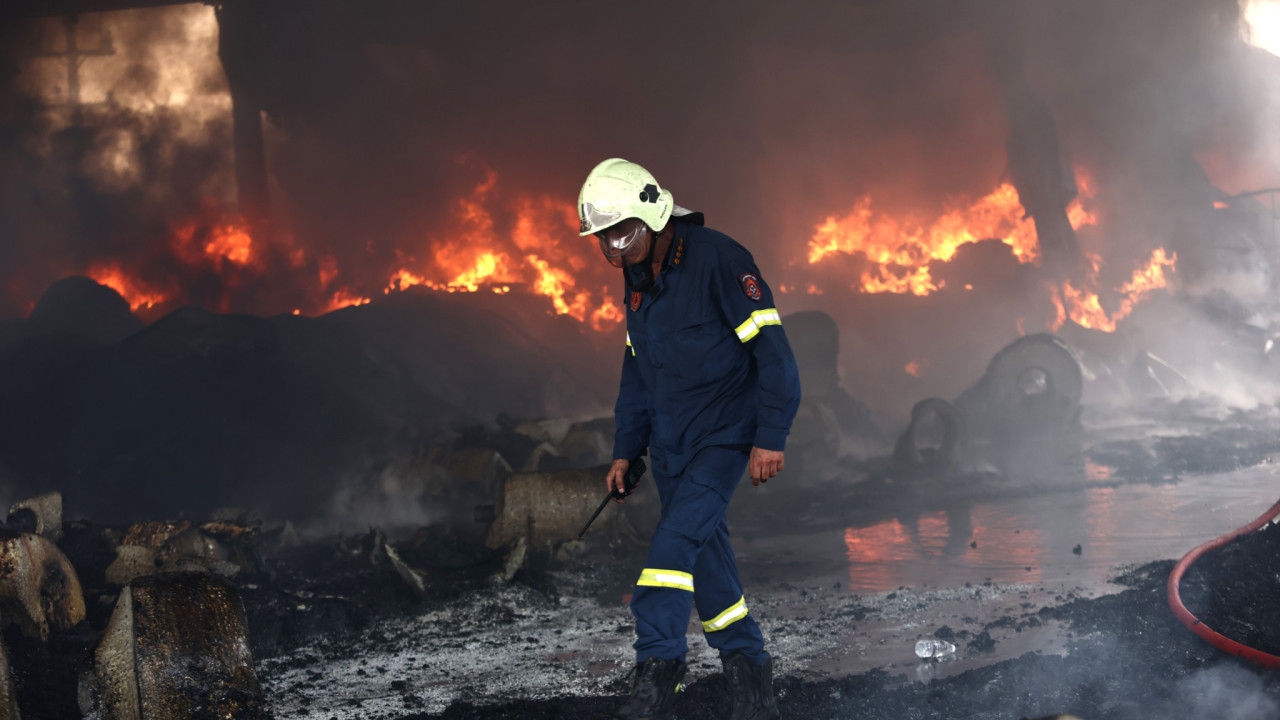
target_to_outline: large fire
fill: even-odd
[[[292,238],[273,237],[220,210],[226,201],[207,200],[198,216],[175,222],[162,248],[163,262],[136,263],[114,256],[92,261],[86,274],[118,291],[136,311],[190,302],[189,285],[207,288],[210,275],[218,278],[221,296],[193,298],[220,311],[273,309],[244,306],[266,286],[291,286],[283,311],[314,314],[367,303],[378,288],[387,294],[415,287],[441,292],[521,293],[545,298],[547,312],[572,318],[601,332],[617,327],[626,317],[615,298],[616,277],[610,277],[588,242],[577,242],[575,209],[568,199],[504,188],[498,173],[465,154],[459,161],[481,170],[476,184],[453,200],[450,215],[415,237],[402,238],[395,259],[385,267],[384,282],[371,287],[367,268],[357,277],[331,253],[294,247]],[[1041,254],[1033,220],[1027,215],[1013,186],[1006,181],[981,198],[953,196],[933,215],[895,215],[877,210],[870,194],[857,200],[845,214],[827,216],[808,241],[807,260],[811,266],[840,255],[863,257],[867,265],[852,286],[860,292],[929,295],[946,285],[931,275],[931,263],[951,261],[962,244],[994,238],[1006,243],[1019,263],[1039,263]],[[146,45],[163,71],[154,84],[135,87],[121,81],[126,54],[106,55],[84,66],[78,97],[47,97],[50,104],[111,102],[138,112],[164,111],[181,116],[195,132],[230,112],[230,100],[216,54],[217,22],[210,7],[189,6],[163,14],[175,32],[173,42]],[[1110,331],[1151,291],[1164,285],[1176,259],[1160,250],[1117,291],[1119,305],[1109,313],[1098,296],[1100,260],[1083,281],[1066,282],[1052,289],[1055,329],[1069,318],[1084,326]],[[1077,229],[1099,223],[1091,202],[1095,192],[1088,172],[1076,167],[1077,198],[1066,209],[1071,226]],[[137,182],[134,145],[121,141],[99,165],[115,174],[97,179],[106,185]],[[1251,41],[1266,47],[1279,0],[1248,0],[1243,9]],[[22,80],[33,89],[57,86],[60,60],[32,62]],[[111,32],[131,42],[150,16],[140,13],[112,15]],[[797,278],[798,283],[779,285],[779,290],[821,295],[825,290],[811,279]],[[88,37],[107,30],[104,17],[87,21],[81,29]],[[54,34],[62,27],[51,21],[48,30]]]
[[[980,199],[952,198],[940,216],[926,222],[914,217],[900,218],[874,213],[869,195],[857,200],[852,211],[843,217],[830,216],[816,228],[808,247],[808,262],[814,265],[835,254],[861,255],[871,264],[852,287],[864,293],[910,293],[923,296],[941,289],[945,283],[935,282],[930,273],[930,263],[949,261],[962,244],[994,237],[1009,245],[1013,254],[1021,263],[1038,263],[1041,253],[1033,220],[1026,214],[1015,188],[1006,182]],[[1125,284],[1115,290],[1121,296],[1117,309],[1109,313],[1103,307],[1098,292],[1103,261],[1097,254],[1086,254],[1091,268],[1079,287],[1068,280],[1049,291],[1057,314],[1048,324],[1056,332],[1068,318],[1084,327],[1113,332],[1118,322],[1130,314],[1136,304],[1155,290],[1168,286],[1167,272],[1175,268],[1176,256],[1159,247]],[[1065,210],[1073,229],[1099,224],[1098,214],[1091,207],[1095,192],[1090,174],[1082,168],[1075,168],[1078,196]],[[906,373],[916,375],[920,368],[908,363]]]
[[[415,244],[427,247],[421,258],[402,251],[382,290],[387,294],[417,286],[444,293],[490,291],[502,295],[517,289],[546,298],[548,312],[573,318],[601,332],[616,327],[626,317],[612,295],[603,261],[593,255],[594,245],[577,238],[577,213],[570,202],[547,196],[517,195],[514,202],[503,202],[495,192],[499,176],[489,169],[480,183],[455,201],[451,224],[441,231],[445,239],[427,238]],[[370,302],[369,293],[346,276],[333,254],[323,254],[308,263],[308,254],[287,236],[268,240],[239,218],[223,216],[215,200],[203,202],[201,214],[173,224],[161,253],[169,259],[167,275],[130,269],[131,264],[115,258],[94,262],[85,274],[118,291],[135,311],[186,301],[182,288],[191,278],[215,275],[221,280],[223,296],[203,301],[226,313],[237,308],[232,299],[235,289],[249,282],[276,282],[286,272],[312,301],[294,309],[294,314],[319,314]],[[311,267],[315,273],[300,272]]]
[[[235,285],[233,273],[239,271],[254,271],[260,252],[255,244],[248,226],[237,220],[211,222],[193,218],[173,229],[167,248],[169,256],[186,269],[181,275],[210,271],[220,275],[226,284]],[[117,259],[103,259],[92,263],[85,274],[102,285],[113,288],[128,302],[133,310],[147,310],[179,299],[182,277],[171,276],[158,283],[126,268],[125,263]],[[223,298],[218,309],[227,310],[227,299]]]
[[[454,229],[446,241],[432,243],[433,248],[426,257],[404,256],[403,265],[391,272],[384,294],[417,286],[448,292],[475,292],[486,289],[503,295],[518,286],[549,299],[551,312],[572,317],[602,331],[616,326],[624,317],[606,284],[596,293],[581,284],[591,267],[604,264],[588,254],[594,247],[587,242],[576,242],[578,221],[573,204],[550,196],[519,195],[511,207],[504,207],[495,195],[499,175],[490,169],[470,193],[454,202]],[[506,231],[500,228],[498,217],[515,215]]]
[[[268,233],[225,213],[233,198],[214,177],[201,192],[222,197],[205,201],[195,216],[173,220],[168,235],[147,251],[147,257],[97,257],[84,272],[121,293],[134,309],[160,311],[190,301],[221,311],[322,313],[368,302],[377,289],[391,292],[417,286],[444,292],[521,292],[544,297],[549,313],[569,316],[600,331],[616,327],[624,318],[601,268],[589,266],[591,243],[578,242],[576,213],[570,199],[502,190],[497,172],[482,168],[480,182],[454,201],[451,216],[417,237],[401,238],[398,257],[385,270],[386,285],[370,286],[370,268],[341,264],[333,253],[293,244],[287,232]],[[56,55],[67,46],[65,23],[58,19],[40,20],[40,35],[48,39],[24,69],[19,84],[49,105],[54,126],[61,127],[76,117],[56,110],[79,103],[145,115],[163,114],[173,133],[196,144],[217,124],[230,121],[231,99],[218,55],[218,23],[213,7],[199,5],[86,15],[74,27],[83,48],[98,48],[91,60],[74,68],[78,82],[68,95],[66,63]],[[98,185],[119,189],[142,184],[138,142],[126,133],[97,149],[91,165]],[[145,55],[155,75],[139,76],[133,63]],[[468,153],[461,161],[474,167],[476,158]],[[279,302],[282,307],[263,307],[264,302]]]
[[[929,263],[936,261],[948,262],[962,244],[995,237],[1010,246],[1015,257],[1022,263],[1038,262],[1040,254],[1034,222],[1023,209],[1016,189],[1006,181],[985,197],[974,200],[958,196],[950,200],[941,215],[929,221],[915,217],[894,217],[872,211],[872,197],[865,196],[858,200],[851,211],[843,217],[829,216],[817,227],[809,244],[808,263],[815,264],[834,254],[862,254],[873,266],[863,273],[856,288],[868,293],[888,292],[926,295],[943,287],[931,277]],[[1073,228],[1096,224],[1097,216],[1085,206],[1094,195],[1088,174],[1077,168],[1077,184],[1081,192],[1066,210]]]
[[[376,264],[355,265],[341,253],[304,242],[296,246],[287,231],[263,232],[224,211],[231,198],[217,182],[200,191],[222,198],[205,202],[197,217],[179,218],[147,258],[99,257],[89,263],[85,273],[116,290],[136,309],[157,313],[186,301],[223,311],[322,313],[369,302],[379,289],[388,294],[414,288],[438,292],[510,294],[538,298],[551,314],[570,317],[600,332],[616,328],[626,317],[617,300],[617,279],[594,252],[594,244],[577,238],[577,218],[570,198],[519,191],[468,152],[459,161],[479,173],[473,184],[454,198],[446,215],[398,239],[393,259],[366,245]],[[217,55],[218,22],[211,7],[192,6],[85,16],[78,30],[84,44],[112,35],[119,48],[143,47],[159,74],[144,83],[128,74],[132,54],[115,50],[83,64],[75,97],[67,96],[65,64],[55,56],[65,44],[63,21],[48,20],[42,30],[51,40],[24,69],[20,83],[55,108],[75,103],[114,105],[138,113],[161,113],[179,119],[181,137],[200,138],[211,122],[229,120],[230,96]],[[1041,255],[1035,225],[1023,208],[1016,189],[1006,181],[982,197],[952,196],[935,213],[896,214],[881,211],[870,195],[859,198],[842,214],[832,214],[815,226],[806,248],[809,267],[846,255],[866,262],[851,287],[859,292],[928,295],[946,286],[931,274],[931,263],[950,261],[964,243],[999,238],[1020,263],[1039,264]],[[1098,298],[1100,260],[1088,276],[1050,289],[1057,314],[1050,324],[1055,328],[1070,318],[1084,326],[1110,331],[1152,290],[1164,286],[1177,258],[1159,249],[1112,297]],[[111,188],[142,184],[137,143],[127,136],[97,152],[95,181]],[[1247,0],[1242,6],[1249,41],[1270,48],[1280,0]],[[1082,167],[1074,169],[1079,195],[1065,210],[1072,228],[1098,224],[1092,179]],[[779,291],[824,295],[820,279],[800,276],[778,286]],[[55,127],[72,121],[72,114],[54,112]],[[148,32],[162,18],[167,33]],[[1111,313],[1103,308],[1103,298],[1118,303]],[[911,363],[905,371],[917,375],[924,366]]]
[[[576,241],[576,214],[571,203],[548,196],[516,195],[514,200],[500,200],[498,173],[488,169],[472,190],[456,199],[442,239],[429,238],[421,258],[401,251],[382,291],[387,294],[418,286],[440,292],[491,292],[504,295],[516,289],[546,298],[548,312],[573,318],[601,332],[614,328],[625,318],[590,243]],[[862,253],[873,265],[854,287],[863,292],[930,294],[942,286],[930,276],[930,262],[950,260],[961,244],[991,237],[1002,239],[1021,263],[1036,263],[1040,254],[1034,223],[1027,217],[1012,186],[1005,184],[975,202],[955,199],[939,217],[927,223],[875,214],[869,198],[862,198],[845,218],[828,217],[810,241],[808,258],[811,264],[838,253]],[[245,278],[270,272],[265,258],[272,253],[242,220],[222,217],[216,220],[191,219],[175,226],[168,246],[172,256],[192,271],[217,273],[230,288]],[[1083,281],[1066,281],[1050,291],[1056,314],[1048,323],[1055,331],[1069,318],[1080,325],[1110,332],[1149,292],[1167,285],[1167,271],[1173,270],[1177,257],[1158,248],[1124,285],[1116,289],[1120,302],[1113,312],[1106,311],[1098,294],[1101,257],[1089,255],[1091,270]],[[315,268],[313,302],[296,313],[323,313],[370,302],[370,295],[344,277],[337,260],[326,253],[308,267],[304,251],[288,242],[276,251],[294,268]],[[145,281],[114,259],[95,263],[87,274],[121,293],[136,311],[180,299],[181,277],[170,277],[159,283]],[[1073,227],[1097,224],[1098,218],[1086,203],[1094,194],[1086,173],[1076,172],[1081,195],[1067,210]],[[806,293],[823,294],[819,286],[808,282]],[[915,375],[923,368],[908,366],[906,372]],[[780,291],[797,290],[783,284]]]

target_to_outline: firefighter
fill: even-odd
[[[647,452],[663,509],[630,605],[636,620],[636,668],[632,691],[616,718],[667,718],[686,671],[686,630],[692,605],[696,606],[708,645],[718,650],[734,694],[731,720],[760,720],[780,717],[772,685],[772,662],[742,590],[726,523],[726,509],[739,480],[748,468],[753,486],[773,478],[784,466],[784,445],[801,396],[798,372],[771,293],[750,253],[727,235],[703,227],[703,216],[675,205],[672,195],[643,166],[613,158],[593,168],[582,188],[578,205],[582,236],[595,235],[606,260],[623,271],[627,336],[615,414],[617,425],[612,463],[606,479],[608,490],[622,492],[629,463]]]

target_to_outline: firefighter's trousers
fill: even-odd
[[[726,522],[726,511],[731,496],[748,463],[750,446],[712,446],[701,450],[677,477],[670,477],[655,470],[653,475],[660,496],[662,513],[651,542],[646,563],[637,584],[630,607],[636,619],[636,650],[638,662],[650,657],[684,660],[687,652],[686,632],[692,604],[696,606],[707,642],[724,657],[737,650],[756,663],[764,663],[763,637],[755,620],[750,616],[740,582]]]

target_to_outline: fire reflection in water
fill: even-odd
[[[1180,554],[1225,526],[1216,515],[1206,527],[1184,521],[1204,503],[1195,489],[1173,484],[1141,487],[1096,487],[990,504],[957,505],[949,510],[897,517],[862,527],[847,527],[841,533],[850,589],[855,592],[886,592],[905,586],[953,587],[990,580],[998,584],[1059,581],[1081,582],[1088,576],[1105,581],[1117,565]]]
[[[844,537],[849,564],[850,582],[851,587],[880,591],[895,587],[899,584],[899,569],[903,563],[915,559],[916,555],[905,529],[897,518],[864,528],[845,528]]]
[[[930,583],[944,582],[952,578],[957,566],[971,568],[998,582],[1039,582],[1043,576],[1041,562],[1045,547],[1045,535],[1027,518],[998,507],[962,507],[911,517],[899,517],[861,528],[849,527],[843,532],[851,588],[871,592],[882,592],[923,580]],[[929,567],[936,567],[937,573],[930,572]]]

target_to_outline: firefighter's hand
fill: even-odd
[[[749,470],[753,486],[757,486],[762,482],[766,482],[775,476],[784,468],[784,452],[765,449],[757,447],[753,447],[750,454],[749,465]]]
[[[610,467],[606,479],[607,490],[620,496],[625,493],[625,476],[630,466],[630,461],[623,459],[614,459]],[[621,497],[615,497],[614,501],[621,504],[625,504],[625,500]]]

